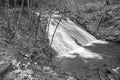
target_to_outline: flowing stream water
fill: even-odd
[[[90,74],[88,67],[90,68],[95,67],[99,65],[106,64],[112,65],[116,66],[113,68],[117,67],[117,64],[120,64],[120,46],[112,43],[100,40],[98,40],[93,36],[90,34],[81,26],[76,25],[75,23],[68,18],[67,17],[64,19],[62,19],[58,26],[58,27],[53,38],[52,47],[57,53],[57,55],[54,61],[56,65],[62,69],[63,71],[67,71],[79,76],[84,76],[89,73]],[[59,21],[60,15],[53,15],[51,19],[50,20],[48,35],[50,41],[51,43],[52,37],[53,35],[56,27]],[[93,80],[99,80],[96,78],[94,79],[90,79]],[[86,67],[87,65],[87,69]]]
[[[53,36],[55,29],[59,21],[58,19],[54,17],[54,18],[52,17],[50,21],[49,28],[48,36],[51,43],[52,37],[53,37],[52,45],[51,45],[55,50],[58,54],[58,56],[63,56],[70,57],[70,55],[68,55],[76,52],[79,53],[80,56],[82,57],[91,58],[89,57],[93,58],[97,58],[101,59],[102,58],[101,56],[97,54],[92,52],[92,53],[83,47],[84,46],[88,46],[93,44],[91,43],[93,43],[97,42],[95,43],[107,44],[108,42],[98,40],[93,36],[90,34],[84,29],[83,28],[82,26],[78,26],[68,18],[64,19],[61,20],[55,33],[54,38]],[[71,57],[73,57],[72,55]]]

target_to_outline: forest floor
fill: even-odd
[[[3,11],[6,9],[4,8],[0,8],[0,60],[0,80],[96,80],[96,76],[95,78],[90,78],[90,75],[95,76],[93,75],[98,75],[97,79],[104,80],[111,80],[109,79],[119,80],[118,74],[114,73],[112,69],[108,69],[111,67],[107,67],[106,64],[102,64],[100,68],[94,68],[94,70],[98,72],[97,73],[88,68],[88,66],[93,67],[94,64],[85,66],[84,65],[83,61],[76,58],[75,60],[69,59],[66,60],[62,59],[67,62],[65,62],[52,64],[53,59],[54,59],[57,54],[49,45],[49,41],[47,37],[45,32],[47,24],[46,18],[41,18],[41,21],[39,25],[39,22],[38,17],[35,10],[31,11],[31,22],[29,21],[29,17],[28,15],[29,13],[27,9],[23,10],[22,13],[19,26],[18,25],[18,18],[20,11],[20,9],[10,9],[10,21],[8,17],[7,12],[8,11]],[[86,5],[82,6],[80,15],[72,13],[66,13],[66,17],[67,16],[76,23],[76,24],[81,25],[93,35],[99,39],[115,42],[120,42],[120,7],[118,4],[110,5],[111,8],[100,3],[86,3]],[[115,51],[118,51],[117,53],[120,53],[119,52],[118,47],[120,46],[113,44],[109,46],[114,46],[117,48],[112,48],[111,52],[113,51],[111,54],[111,57],[114,52]],[[115,62],[119,62],[117,60],[115,61],[113,59],[107,59],[108,63],[107,65],[112,64],[113,66]],[[101,51],[103,50],[98,50],[104,47],[102,46],[104,45],[95,45],[95,50]],[[78,70],[81,66],[82,73],[74,73],[74,69]],[[64,71],[57,67],[62,67],[64,66],[65,70],[67,68],[72,70],[70,71]],[[72,68],[73,62],[77,67]],[[69,63],[71,67],[70,68],[66,67],[66,66],[70,66],[65,63]],[[8,31],[8,29],[9,24],[10,25],[10,29]],[[90,49],[93,47],[87,47],[86,48]],[[86,75],[83,74],[87,74],[88,71],[89,73],[90,74]],[[112,63],[111,60],[113,60],[113,64]],[[106,48],[106,45],[103,46]],[[76,63],[79,62],[79,64]],[[117,65],[114,66],[117,67]],[[17,31],[16,29],[17,26]],[[108,50],[108,45],[107,48]],[[59,66],[58,65],[62,64]],[[79,75],[76,74],[81,74]]]

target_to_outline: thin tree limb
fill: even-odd
[[[52,44],[53,40],[58,27],[63,17],[63,13],[58,23],[57,24],[54,32],[50,43],[50,47]]]
[[[35,38],[34,47],[36,44],[37,38],[39,27],[39,23],[41,23],[41,19],[40,21],[42,14],[45,10],[41,11],[40,12],[40,13],[37,19],[36,28],[35,34]],[[42,33],[41,32],[41,34],[42,34]]]
[[[6,0],[6,2],[7,14],[8,23],[7,27],[8,25],[7,32],[10,32],[10,18],[9,5],[9,0]]]
[[[29,24],[31,27],[31,15],[30,4],[30,0],[27,0],[28,7],[29,11]]]
[[[16,29],[15,29],[17,33],[17,30],[19,27],[21,19],[23,6],[24,6],[24,0],[22,0],[22,2],[20,10],[19,16]]]
[[[48,38],[49,31],[49,27],[52,15],[52,11],[51,9],[50,16],[50,17],[48,21],[48,26],[47,24],[48,27],[47,32],[47,36]]]

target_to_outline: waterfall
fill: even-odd
[[[102,59],[102,57],[96,53],[91,52],[83,47],[83,46],[87,46],[92,45],[92,41],[93,43],[95,42],[103,42],[104,44],[104,41],[99,41],[96,38],[90,34],[80,26],[77,25],[68,18],[66,17],[64,20],[63,18],[59,24],[54,36],[53,41],[51,46],[53,47],[58,54],[59,56],[72,57],[72,58],[77,56],[73,55],[77,53],[77,55],[78,53],[80,57],[89,58],[93,58]],[[51,42],[53,34],[55,30],[56,26],[57,25],[59,21],[58,18],[60,18],[60,15],[53,15],[51,19],[50,20],[48,35],[48,37],[50,41]]]

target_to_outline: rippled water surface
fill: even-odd
[[[62,19],[56,31],[55,35],[53,39],[52,46],[53,48],[58,54],[53,62],[54,64],[62,70],[66,72],[66,71],[70,72],[78,77],[85,76],[89,77],[89,80],[98,80],[98,79],[96,72],[92,69],[95,67],[100,67],[106,64],[111,67],[114,68],[118,67],[120,64],[120,45],[119,45],[112,43],[104,41],[98,40],[93,36],[90,34],[80,26],[78,26],[73,22],[70,19],[66,18],[66,20],[64,20]],[[59,22],[58,19],[54,18],[52,18],[49,27],[49,39],[51,42],[52,37],[56,27],[57,23]],[[95,76],[96,74],[96,78]],[[93,76],[90,76],[91,75]]]

